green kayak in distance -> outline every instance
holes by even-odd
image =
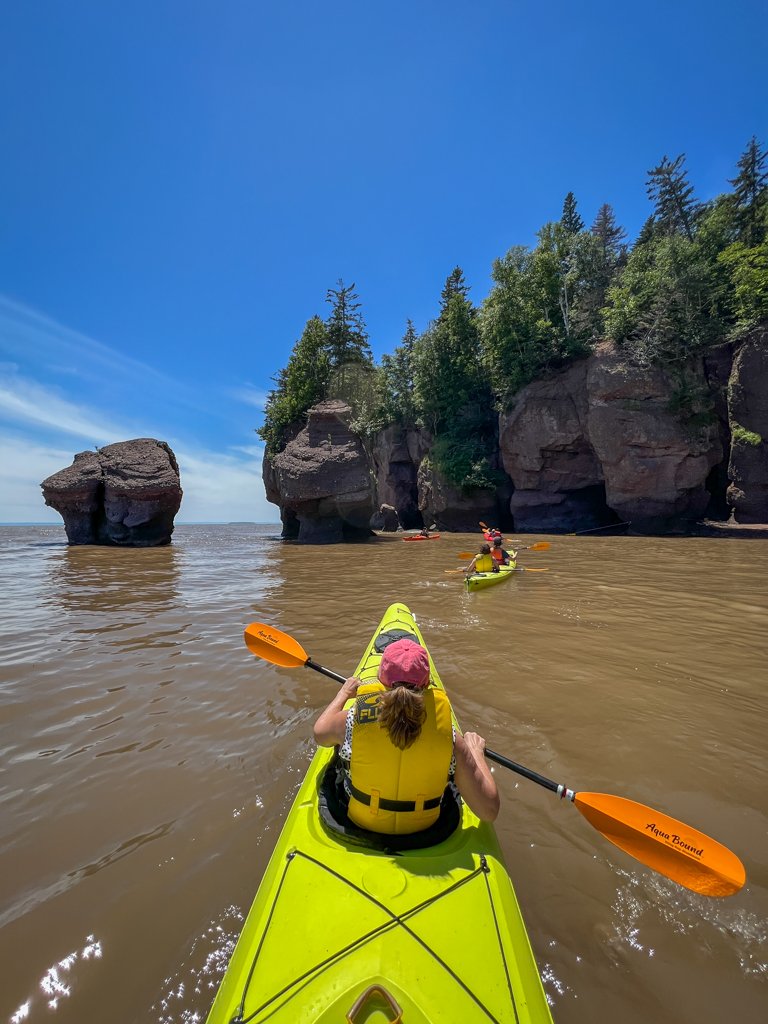
[[[500,565],[498,572],[492,572],[474,573],[466,578],[465,584],[466,588],[470,592],[499,584],[509,579],[513,575],[515,568],[515,562],[511,560],[508,566]]]
[[[467,806],[446,797],[438,825],[417,836],[375,836],[344,821],[332,797],[336,787],[335,750],[320,747],[315,753],[276,845],[209,1014],[206,1024],[345,1024],[476,1024],[551,1024],[550,1012],[515,893],[492,825],[480,821]],[[388,607],[355,672],[363,681],[374,681],[385,645],[407,634],[425,643],[408,607],[398,603]],[[443,688],[430,657],[432,685]],[[406,848],[415,841],[421,848]]]

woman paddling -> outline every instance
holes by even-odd
[[[499,796],[495,781],[484,758],[485,740],[476,733],[458,734],[452,727],[450,702],[443,691],[429,687],[429,657],[424,647],[406,638],[390,643],[384,650],[378,672],[378,682],[363,684],[357,677],[348,678],[314,724],[314,737],[321,746],[339,745],[341,762],[344,767],[344,787],[349,798],[348,815],[353,823],[370,831],[389,834],[409,834],[429,828],[439,817],[441,800],[447,784],[453,783],[473,812],[483,820],[494,821],[499,811]],[[356,695],[356,703],[346,711],[345,702]]]

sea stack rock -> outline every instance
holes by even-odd
[[[69,543],[73,545],[89,544],[146,547],[169,544],[174,527],[174,518],[180,506],[182,495],[179,470],[175,455],[167,443],[148,437],[113,444],[100,449],[76,454],[72,465],[50,476],[41,485],[46,504],[62,514]]]
[[[284,525],[284,536],[295,537],[299,542],[317,544],[361,540],[371,536],[370,520],[375,510],[375,483],[371,464],[360,437],[350,429],[352,410],[348,404],[339,400],[329,400],[316,405],[307,412],[307,424],[272,461],[265,457],[264,475],[268,499],[279,504]]]

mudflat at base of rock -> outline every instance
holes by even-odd
[[[88,544],[145,547],[161,546],[170,543],[174,527],[174,518],[180,506],[182,495],[178,465],[174,454],[166,442],[147,437],[113,444],[100,449],[76,454],[72,465],[50,476],[41,484],[45,503],[62,515],[68,540],[71,545]]]

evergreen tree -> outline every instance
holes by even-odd
[[[768,169],[766,165],[768,154],[762,150],[754,135],[737,163],[739,174],[729,182],[734,186],[733,199],[739,231],[739,240],[749,248],[756,246],[764,239],[764,211],[768,201]]]
[[[720,318],[720,305],[715,268],[696,241],[690,241],[681,234],[671,234],[634,248],[617,283],[609,289],[605,316],[607,332],[640,364],[680,365],[723,336],[724,326]]]
[[[577,210],[577,203],[573,192],[569,192],[565,198],[560,222],[567,234],[577,234],[584,229],[584,222]]]
[[[327,333],[325,324],[317,315],[307,322],[301,337],[296,343],[287,364],[275,378],[276,388],[269,393],[266,404],[264,424],[257,432],[265,442],[268,455],[274,455],[284,447],[288,429],[300,423],[307,409],[325,398],[330,374],[330,366],[327,348]]]
[[[644,223],[633,245],[633,250],[638,247],[645,245],[652,241],[657,233],[657,228],[655,216],[651,215]]]
[[[355,363],[371,367],[373,362],[366,327],[360,310],[361,304],[358,300],[354,282],[348,288],[340,278],[336,288],[327,289],[326,301],[332,308],[327,321],[327,343],[332,369],[337,370],[351,363]]]
[[[655,205],[654,215],[657,226],[667,235],[683,233],[690,242],[694,238],[694,223],[697,205],[693,197],[693,186],[687,181],[687,172],[684,168],[685,154],[681,154],[672,161],[665,154],[659,165],[648,171],[647,194]]]
[[[445,312],[451,298],[455,295],[459,295],[464,299],[468,299],[469,287],[466,283],[464,278],[463,271],[457,265],[447,278],[442,290],[440,304],[441,315]]]
[[[590,231],[599,241],[603,257],[606,263],[618,264],[626,250],[625,240],[627,236],[627,232],[617,224],[614,212],[610,204],[603,204],[598,211],[597,215]]]
[[[328,396],[346,401],[353,409],[355,416],[354,428],[366,433],[368,425],[374,414],[375,398],[374,364],[368,340],[368,336],[354,284],[346,287],[341,279],[337,283],[337,287],[328,289],[325,301],[333,307],[326,323],[327,333],[327,347],[330,363],[331,374],[328,386]]]
[[[417,341],[417,337],[413,322],[409,319],[401,344],[396,348],[392,356],[385,354],[382,359],[379,375],[380,408],[377,420],[381,426],[391,421],[407,425],[414,425],[416,418],[416,411],[414,395],[414,351]]]
[[[465,488],[494,486],[495,479],[489,460],[495,449],[495,417],[488,374],[483,364],[477,312],[467,297],[468,289],[458,266],[448,278],[443,289],[440,314],[414,345],[414,384],[416,404],[420,420],[432,433],[435,439],[431,454],[435,466],[452,482]]]

